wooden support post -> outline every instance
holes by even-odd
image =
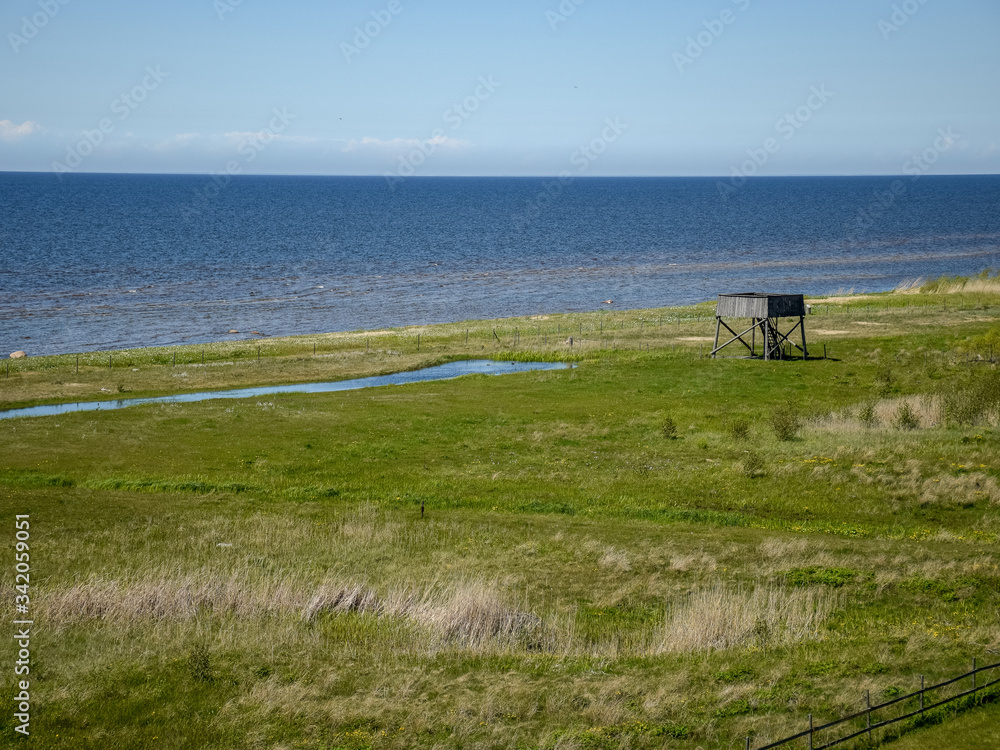
[[[176,366],[176,350],[173,354],[173,366]]]
[[[717,323],[714,341],[712,358],[717,358],[715,351],[718,347],[720,330],[721,328],[721,318],[716,316]]]
[[[810,712],[809,717],[809,750],[813,750],[814,746],[814,727],[813,716]]]
[[[79,355],[77,355],[76,358],[76,373],[80,372],[79,371]]]
[[[113,354],[109,353],[109,369],[112,369],[112,355]]]
[[[919,676],[921,680],[920,697],[920,710],[923,711],[924,709],[924,675]]]
[[[977,661],[974,656],[972,663],[972,674],[973,690],[975,690],[977,681],[976,676],[976,668]]]
[[[420,335],[418,332],[417,337],[417,350],[419,353],[420,349]]]
[[[314,341],[313,348],[313,356],[317,355],[316,354],[316,344]]]
[[[800,318],[800,324],[802,344],[802,356],[804,362],[807,358],[807,350],[805,330],[804,316]]]

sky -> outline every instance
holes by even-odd
[[[995,0],[613,0],[282,0],[6,0],[0,17],[0,171],[441,176],[740,176],[1000,173],[1000,4]]]

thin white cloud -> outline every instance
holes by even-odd
[[[315,137],[303,136],[289,136],[269,131],[234,131],[223,134],[223,136],[233,142],[240,144],[254,140],[258,141],[296,143],[317,143],[321,140]]]
[[[39,125],[35,121],[28,120],[16,126],[11,120],[0,120],[0,139],[10,142],[27,136],[40,129]]]
[[[428,139],[409,139],[397,137],[393,139],[385,140],[367,136],[360,139],[350,139],[342,150],[346,152],[358,151],[366,149],[398,151],[410,148],[415,148],[425,145],[441,146],[449,148],[457,148],[471,145],[468,141],[452,138],[440,134]]]

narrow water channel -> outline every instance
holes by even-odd
[[[526,362],[503,362],[488,360],[465,360],[411,371],[331,382],[320,382],[189,393],[168,396],[57,404],[0,411],[0,419],[49,416],[79,411],[95,411],[120,409],[144,404],[167,403],[185,403],[216,399],[240,399],[287,393],[324,393],[456,378],[468,374],[498,375],[537,370],[568,369],[571,365],[564,363]]]

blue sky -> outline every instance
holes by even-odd
[[[341,0],[337,2],[242,0],[7,0],[0,13],[0,170],[47,171],[403,175],[681,175],[900,174],[915,167],[933,174],[1000,173],[1000,4],[993,0],[658,0],[463,0]]]

